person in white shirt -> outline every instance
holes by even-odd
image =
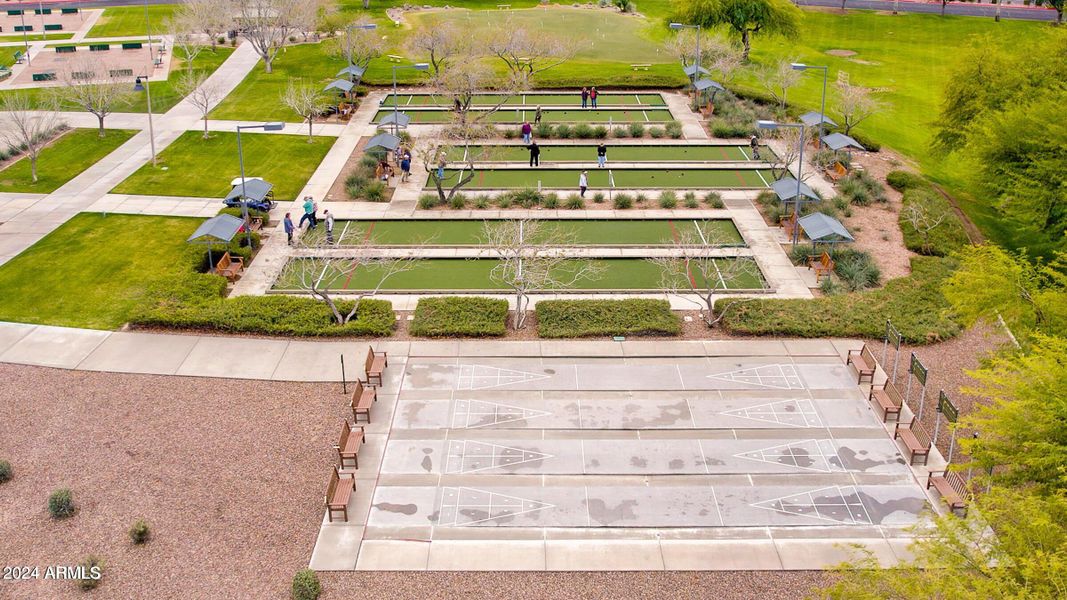
[[[331,244],[334,242],[332,233],[334,225],[334,217],[328,209],[324,211],[324,215],[326,227],[326,236],[327,242]]]
[[[587,171],[583,170],[580,175],[579,182],[580,196],[584,198],[584,194],[588,188],[588,178]]]

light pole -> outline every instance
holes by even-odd
[[[796,128],[800,129],[800,148],[796,178],[797,182],[796,195],[794,201],[794,220],[792,240],[792,245],[794,249],[798,242],[799,236],[799,214],[801,202],[801,183],[803,163],[803,152],[806,136],[806,126],[802,123],[781,123],[771,120],[758,120],[757,125],[758,129],[774,130],[782,128]]]
[[[700,47],[701,25],[692,25],[674,22],[673,22],[668,25],[672,30],[679,30],[688,28],[697,30],[696,39],[696,57],[694,74],[691,80],[695,91],[695,83],[700,74],[701,64],[701,52]]]
[[[24,40],[25,52],[25,56],[27,63],[27,67],[32,66],[32,62],[30,58],[30,50],[28,42],[28,34],[26,29],[25,18],[25,8],[23,8],[19,11],[20,15]]]
[[[345,38],[346,50],[346,59],[349,64],[348,66],[352,66],[351,55],[352,54],[351,47],[352,42],[351,37],[351,30],[355,29],[368,30],[375,30],[377,26],[375,23],[365,23],[363,24],[351,24],[346,27],[346,34]],[[349,80],[352,81],[352,76],[349,72]]]
[[[821,102],[819,129],[819,136],[820,144],[824,133],[823,127],[826,118],[825,111],[825,105],[827,84],[828,72],[828,66],[820,66],[808,65],[801,63],[791,63],[792,70],[803,71],[817,69],[823,70],[823,84]]]
[[[397,69],[413,69],[421,71],[426,71],[429,67],[429,63],[415,63],[411,65],[395,65],[392,67],[393,81],[393,99],[394,109],[393,132],[393,136],[398,136],[398,130],[399,126],[398,117],[397,77],[396,74]]]
[[[151,153],[153,167],[157,166],[157,158],[154,140],[154,132],[152,108],[149,81],[153,68],[152,51],[152,40],[147,0],[144,0],[144,6],[146,29],[148,44],[148,54],[149,62],[147,67],[148,73],[144,78],[144,83],[143,88],[146,92]],[[139,76],[135,82],[135,91],[140,91],[141,82]]]
[[[266,131],[278,131],[284,129],[284,123],[280,122],[270,122],[257,125],[240,125],[236,126],[237,138],[237,146],[239,158],[241,185],[241,202],[242,214],[245,224],[247,244],[250,249],[252,245],[250,221],[249,220],[246,189],[246,181],[243,163],[243,153],[241,141],[241,129],[262,129]]]

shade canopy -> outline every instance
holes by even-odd
[[[820,138],[826,146],[835,151],[846,149],[866,150],[867,149],[851,137],[840,133],[833,133]]]
[[[717,92],[725,89],[722,85],[708,78],[702,78],[694,83],[696,90],[703,92],[710,90]]]
[[[798,223],[809,239],[815,242],[826,243],[851,242],[855,239],[847,230],[839,220],[823,213],[813,213],[800,217]]]
[[[244,198],[254,202],[261,202],[265,200],[273,188],[273,185],[261,179],[246,179],[243,185],[239,182],[235,185],[224,201],[238,200]]]
[[[188,243],[212,244],[221,243],[229,243],[242,228],[244,224],[243,220],[232,215],[222,214],[205,220],[187,240]]]
[[[691,65],[683,66],[683,71],[688,77],[692,78],[698,71],[702,74],[709,74],[708,70],[702,67],[701,68],[694,64]]]
[[[795,178],[787,177],[774,182],[771,187],[781,201],[793,201],[797,196],[798,183]],[[807,184],[801,182],[799,185],[801,200],[818,200],[818,197]]]
[[[369,140],[366,150],[369,151],[378,148],[382,148],[391,151],[395,150],[401,143],[400,138],[388,133],[380,133]]]
[[[382,126],[395,124],[401,128],[406,128],[411,121],[411,117],[405,113],[401,112],[389,112],[383,117],[379,123],[379,126]]]
[[[354,88],[354,84],[350,81],[342,79],[339,79],[332,82],[325,87],[323,91],[337,90],[346,93],[350,92]]]
[[[366,70],[366,68],[361,66],[353,65],[349,65],[337,73],[336,77],[337,76],[347,75],[358,79],[362,77]]]
[[[800,116],[800,119],[806,126],[811,127],[818,126],[821,122],[826,125],[836,127],[837,123],[816,111],[811,111]]]

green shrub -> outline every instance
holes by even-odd
[[[858,251],[844,250],[836,252],[834,258],[834,270],[848,291],[853,292],[875,287],[879,284],[881,277],[880,270],[869,253]]]
[[[748,125],[741,123],[731,123],[722,119],[714,118],[709,121],[713,137],[720,138],[744,138],[749,137],[755,133],[755,129],[752,125]]]
[[[948,339],[960,333],[960,325],[949,317],[950,307],[941,292],[943,283],[954,269],[955,263],[948,259],[917,257],[912,259],[912,275],[891,280],[882,288],[816,299],[763,299],[740,303],[728,298],[716,302],[716,311],[722,311],[732,304],[722,321],[724,327],[730,332],[743,335],[795,336],[808,338],[831,337],[879,338],[884,334],[885,320],[890,319],[910,344],[927,344]]]
[[[630,132],[628,128],[620,126],[613,128],[612,133],[615,138],[626,138],[630,137]]]
[[[613,203],[613,207],[620,210],[624,209],[628,209],[632,208],[633,204],[633,199],[630,195],[626,194],[619,194],[614,196]]]
[[[593,128],[593,138],[598,139],[604,139],[608,137],[608,130],[606,126],[602,125],[598,125]]]
[[[511,207],[513,201],[511,194],[507,193],[503,193],[498,196],[495,200],[497,207],[501,209],[506,209]]]
[[[721,209],[726,208],[720,193],[712,191],[704,195],[704,201],[710,208],[717,209]],[[773,192],[769,192],[770,195],[774,199],[777,204],[778,201],[777,197]],[[757,200],[758,201],[768,192],[763,192]]]
[[[539,336],[545,338],[560,338],[626,335],[678,335],[681,331],[680,318],[670,310],[669,302],[665,300],[637,299],[618,300],[552,300],[539,302],[536,307]]]
[[[552,210],[558,208],[559,204],[559,199],[558,194],[554,193],[550,193],[545,195],[544,199],[541,202],[541,206],[546,209]]]
[[[568,196],[566,203],[566,208],[572,210],[580,210],[584,208],[584,202],[582,198],[577,193],[573,193]]]
[[[440,202],[439,194],[433,193],[425,193],[419,196],[418,207],[421,209],[432,209],[438,206]]]
[[[534,132],[537,138],[541,138],[546,139],[552,138],[554,133],[554,129],[552,125],[548,123],[543,122],[534,126]]]
[[[682,124],[678,121],[674,120],[675,121],[669,121],[665,126],[665,131],[668,136],[674,139],[681,139],[683,132]]]
[[[645,132],[645,128],[643,124],[637,122],[629,123],[629,132],[630,136],[636,138],[640,138],[644,136]]]
[[[585,123],[580,123],[574,127],[574,137],[581,139],[590,139],[594,137],[594,133],[593,129],[589,124]]]
[[[71,490],[68,488],[61,488],[54,491],[50,496],[48,502],[48,510],[52,517],[56,519],[64,519],[73,515],[76,511]]]
[[[564,124],[559,124],[555,129],[555,133],[556,137],[563,139],[568,139],[574,136],[574,131],[570,125]]]
[[[931,187],[925,178],[918,174],[902,170],[895,170],[888,173],[886,177],[886,181],[888,185],[898,191],[903,192],[908,189],[921,187],[926,188]]]
[[[819,285],[819,290],[826,296],[831,296],[840,294],[844,292],[843,288],[835,276],[828,276],[823,278]]]
[[[899,221],[905,244],[908,249],[921,254],[936,256],[946,256],[970,242],[962,224],[949,203],[940,193],[931,187],[912,187],[905,190],[902,201],[902,209],[899,216]],[[939,218],[941,223],[931,227]]]
[[[457,210],[463,210],[466,206],[466,198],[462,193],[457,193],[450,199],[450,204],[451,208]]]
[[[516,139],[519,135],[519,131],[512,128],[505,128],[502,132],[503,137],[509,140]]]
[[[250,218],[258,218],[262,219],[263,227],[267,227],[271,221],[269,212],[262,211],[251,208],[248,208],[248,213]],[[242,218],[242,209],[239,207],[226,207],[221,209],[218,214],[226,214],[234,216],[238,218]]]
[[[313,570],[304,568],[297,572],[293,579],[291,590],[291,596],[292,600],[317,600],[321,593],[321,585],[317,575]]]
[[[686,198],[684,202],[685,207],[689,209],[695,209],[699,208],[699,202],[694,198]]]
[[[359,172],[354,172],[346,177],[345,182],[345,190],[350,199],[358,199],[362,194],[362,192],[366,185],[370,182],[370,178]]]
[[[659,207],[663,209],[674,209],[677,205],[677,195],[672,190],[666,190],[661,192],[658,201]]]
[[[5,483],[9,481],[13,478],[13,470],[12,466],[9,461],[4,460],[0,460],[0,484]]]
[[[77,580],[79,588],[85,591],[89,591],[98,587],[102,580],[104,564],[101,558],[94,555],[89,555],[79,564],[83,568],[86,576]]]
[[[543,199],[542,193],[533,188],[523,188],[512,193],[512,198],[514,202],[528,209],[536,205],[540,204]]]
[[[605,194],[601,192],[595,192],[592,196],[593,202],[599,204],[605,202]]]
[[[147,542],[150,537],[150,528],[148,523],[144,518],[139,518],[132,525],[128,532],[132,542],[137,545],[141,545]]]
[[[423,298],[419,300],[411,327],[411,335],[433,337],[467,336],[476,337],[499,336],[506,334],[506,321],[508,313],[508,304],[506,300],[478,297],[451,297]]]
[[[386,200],[386,195],[387,187],[385,183],[380,181],[371,181],[362,189],[362,200],[370,202],[382,202]]]
[[[651,137],[657,139],[662,138],[667,134],[664,128],[656,126],[648,128],[648,132]]]
[[[490,199],[484,195],[480,195],[475,198],[473,203],[475,208],[481,210],[487,209],[490,205]]]
[[[849,204],[866,206],[874,202],[882,203],[887,201],[885,190],[881,183],[864,171],[854,171],[837,183],[838,193],[845,198]]]
[[[643,205],[648,202],[648,196],[643,192],[636,192],[634,202],[638,205]]]

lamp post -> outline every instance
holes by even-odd
[[[250,249],[252,245],[250,221],[249,220],[246,189],[246,181],[243,163],[243,152],[241,142],[241,129],[262,129],[266,131],[278,131],[284,129],[284,123],[280,122],[270,122],[257,125],[240,125],[236,126],[237,138],[237,145],[240,169],[241,187],[241,199],[242,217],[245,223],[246,235],[247,243]]]
[[[697,30],[696,39],[696,57],[694,74],[691,80],[695,91],[695,83],[699,76],[701,67],[701,53],[700,46],[701,24],[694,25],[672,22],[668,26],[674,30],[679,30],[688,28]]]
[[[32,62],[30,58],[30,48],[28,42],[28,35],[25,22],[25,8],[22,8],[19,12],[21,20],[23,36],[24,38],[25,53],[25,57],[27,62],[27,67],[32,66]]]
[[[823,84],[821,102],[819,129],[819,136],[820,144],[824,133],[823,127],[826,118],[825,113],[825,105],[827,84],[828,72],[828,66],[822,66],[808,65],[801,63],[791,63],[792,70],[803,71],[817,69],[823,70]]]
[[[154,132],[152,106],[149,81],[153,67],[152,52],[151,48],[152,44],[152,40],[147,0],[144,0],[144,6],[146,29],[148,44],[148,54],[149,62],[147,67],[148,73],[144,78],[144,83],[142,87],[141,82],[141,77],[138,77],[135,82],[135,91],[141,91],[142,88],[146,93],[151,154],[153,167],[157,166],[157,158],[154,140]]]
[[[395,65],[392,67],[393,81],[393,98],[394,110],[393,135],[397,137],[399,128],[398,117],[397,77],[396,74],[397,69],[413,69],[421,71],[426,71],[429,67],[429,63],[415,63],[411,65]]]
[[[799,215],[801,200],[801,182],[803,163],[803,151],[805,143],[806,133],[806,126],[802,123],[781,123],[771,120],[760,120],[756,122],[759,129],[774,130],[782,128],[795,128],[800,129],[800,151],[798,161],[798,166],[796,176],[797,183],[796,194],[794,201],[794,221],[792,241],[792,245],[794,249],[798,242],[799,236]]]

